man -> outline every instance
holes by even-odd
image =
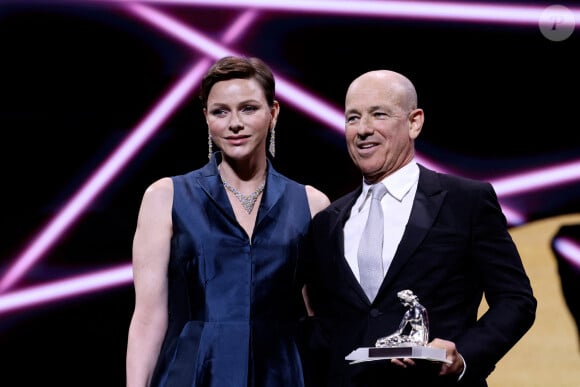
[[[418,107],[415,87],[407,77],[393,71],[379,70],[362,74],[350,84],[345,97],[345,133],[349,154],[363,176],[362,186],[338,199],[313,219],[307,240],[300,272],[308,288],[308,300],[313,314],[304,325],[305,338],[304,359],[308,385],[318,387],[361,386],[486,386],[486,379],[497,363],[531,327],[534,321],[537,303],[517,249],[510,235],[493,187],[488,183],[435,172],[417,164],[414,158],[414,141],[420,133],[424,122],[424,111]],[[398,328],[404,309],[397,298],[397,292],[411,289],[429,312],[429,346],[444,348],[449,364],[417,359],[393,359],[349,364],[344,357],[357,348],[374,346],[377,340]],[[384,212],[380,235],[385,239],[375,250],[382,252],[382,267],[376,294],[367,288],[365,262],[358,263],[358,251],[369,212],[373,213]],[[388,189],[378,208],[370,212],[370,189],[382,184]],[[484,294],[490,309],[478,319],[478,309]]]

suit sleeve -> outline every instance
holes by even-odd
[[[509,233],[506,220],[493,187],[487,182],[472,216],[472,254],[481,277],[485,299],[489,307],[473,327],[468,330],[459,339],[456,344],[467,365],[467,371],[462,380],[466,381],[484,378],[492,372],[496,364],[523,336],[530,328],[534,322],[537,302],[533,294],[529,278],[526,273],[518,250]]]

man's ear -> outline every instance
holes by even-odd
[[[416,139],[419,135],[422,129],[424,121],[424,113],[423,109],[417,108],[410,112],[408,120],[410,125],[409,130],[409,135],[412,140]]]

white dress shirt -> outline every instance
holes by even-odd
[[[419,176],[419,168],[414,160],[402,168],[384,179],[381,183],[387,187],[387,193],[381,201],[385,221],[383,249],[383,275],[386,274],[401,239],[409,218],[417,187]],[[370,204],[369,185],[363,181],[363,188],[361,194],[354,204],[349,217],[344,226],[344,245],[345,256],[356,278],[360,281],[357,255],[359,243],[367,220]]]

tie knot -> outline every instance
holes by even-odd
[[[380,201],[387,192],[387,189],[384,184],[380,183],[374,184],[371,188],[372,199],[375,200],[375,199]]]

